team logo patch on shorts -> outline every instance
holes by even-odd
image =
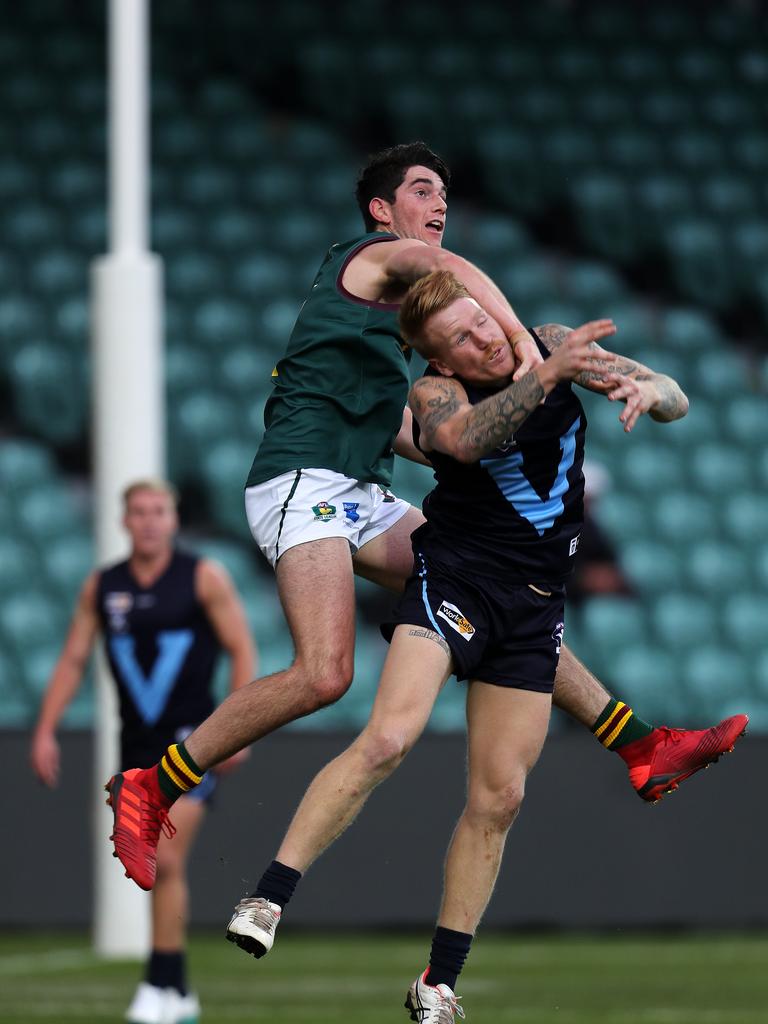
[[[437,613],[437,615],[447,621],[451,627],[463,637],[468,643],[476,633],[475,628],[463,614],[459,608],[447,601],[443,601]]]
[[[358,521],[360,517],[357,510],[359,507],[359,502],[343,502],[343,507],[345,515],[345,518],[354,523]]]
[[[328,521],[336,517],[336,507],[324,501],[321,501],[316,505],[311,508],[315,515],[315,520],[324,521]]]
[[[552,638],[555,642],[555,653],[560,654],[563,640],[564,630],[564,623],[559,621],[552,633]]]

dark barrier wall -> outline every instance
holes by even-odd
[[[762,795],[768,761],[768,738],[744,738],[735,753],[683,785],[682,790],[655,807],[644,805],[629,788],[623,763],[583,733],[552,737],[530,781],[525,806],[511,834],[499,882],[485,921],[494,926],[542,925],[567,927],[671,925],[700,926],[768,926],[768,888],[763,880],[768,831]],[[431,925],[438,906],[443,853],[463,799],[464,741],[459,735],[425,737],[396,774],[376,791],[355,826],[312,868],[288,910],[293,923],[311,925]],[[72,733],[63,737],[63,778],[59,791],[48,793],[30,776],[25,734],[0,733],[0,771],[4,780],[0,925],[82,925],[89,921],[91,906],[90,875],[89,735]],[[291,813],[313,773],[347,744],[349,737],[293,733],[273,736],[256,745],[249,764],[223,783],[195,850],[192,873],[194,923],[223,927],[238,896],[249,891],[274,852]],[[101,822],[105,843],[110,821],[106,808]]]

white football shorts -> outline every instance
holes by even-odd
[[[393,526],[413,506],[376,484],[357,481],[327,469],[310,468],[289,471],[245,490],[245,505],[248,524],[255,541],[273,568],[281,556],[292,547],[315,540],[330,537],[344,537],[349,543],[353,555],[364,545]]]

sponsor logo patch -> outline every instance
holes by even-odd
[[[559,621],[552,633],[552,638],[555,642],[555,653],[560,655],[564,632],[564,623]]]
[[[358,521],[360,517],[357,511],[359,507],[359,502],[343,502],[343,507],[345,515],[345,518],[354,523]]]
[[[460,609],[451,603],[444,600],[438,610],[437,615],[447,621],[451,627],[463,637],[468,643],[476,633],[475,628],[463,614]]]
[[[580,533],[571,540],[569,548],[569,556],[573,556],[577,551],[580,539]]]
[[[324,521],[328,521],[336,517],[336,507],[324,501],[320,501],[317,505],[313,506],[312,510],[315,515],[315,520]]]

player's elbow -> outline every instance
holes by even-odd
[[[689,408],[689,401],[687,395],[679,388],[678,413],[675,419],[680,419],[687,415]]]

